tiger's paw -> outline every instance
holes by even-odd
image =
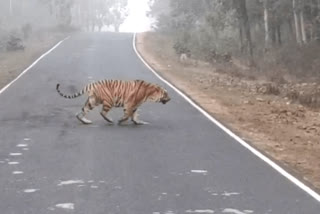
[[[111,120],[107,121],[109,124],[114,124],[113,120],[109,119]]]
[[[114,124],[113,120],[109,118],[102,113],[100,113],[101,115],[108,123],[113,124]]]
[[[84,117],[81,118],[78,114],[76,117],[80,122],[82,122],[84,124],[89,125],[87,124],[92,124],[92,121],[89,120]]]
[[[118,125],[127,125],[128,121],[128,119],[121,119],[118,121]]]
[[[133,119],[133,123],[136,125],[144,125],[151,124],[149,122],[141,121],[134,121]]]

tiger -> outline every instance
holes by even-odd
[[[107,116],[108,112],[114,107],[122,107],[124,110],[124,114],[118,122],[119,126],[130,119],[134,124],[139,125],[147,124],[149,123],[138,119],[137,109],[145,102],[150,101],[165,104],[171,100],[166,89],[156,84],[150,83],[143,80],[109,80],[105,79],[87,84],[81,91],[71,95],[66,95],[61,92],[59,88],[61,84],[57,83],[56,88],[57,92],[63,97],[69,99],[77,98],[85,93],[89,96],[88,97],[80,112],[75,115],[77,119],[84,124],[90,124],[93,122],[85,117],[89,111],[102,104],[102,109],[100,114],[108,123],[113,124],[113,120]]]

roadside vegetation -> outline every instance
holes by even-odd
[[[228,1],[218,0],[209,1],[205,0],[198,1],[192,0],[154,0],[150,3],[151,9],[149,15],[157,20],[154,26],[157,32],[165,36],[169,39],[176,54],[183,59],[199,60],[215,65],[235,64],[244,69],[219,69],[223,72],[229,72],[233,75],[251,79],[263,79],[271,83],[262,91],[266,93],[286,96],[291,100],[312,107],[320,107],[320,101],[318,84],[320,80],[319,68],[320,64],[320,2],[316,0],[285,0],[281,1],[271,0],[232,0]]]

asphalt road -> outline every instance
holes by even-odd
[[[0,214],[43,214],[47,213],[108,214],[171,214],[194,213],[274,214],[320,214],[320,203],[238,143],[209,120],[180,96],[154,76],[139,59],[132,48],[132,34],[97,33],[76,35],[67,40],[38,63],[0,95]],[[141,78],[165,86],[173,99],[166,105],[151,103],[143,105],[140,112],[141,118],[151,124],[142,126],[128,125],[124,126],[108,125],[99,114],[99,109],[94,110],[87,117],[95,122],[91,125],[83,125],[74,117],[85,101],[85,96],[70,101],[59,96],[55,90],[56,83],[61,83],[61,91],[71,93],[81,89],[87,82],[106,78],[129,79]],[[111,112],[111,116],[115,121],[122,116],[122,110],[116,109]]]

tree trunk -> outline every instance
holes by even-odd
[[[271,35],[272,45],[275,46],[277,41],[276,38],[277,40],[276,35],[277,32],[275,31],[277,30],[275,25],[273,22],[273,26],[272,24],[270,31]]]
[[[246,4],[246,0],[239,0],[239,12],[241,24],[244,30],[245,38],[245,43],[249,53],[250,57],[251,64],[253,64],[253,47],[252,43],[250,25],[247,10]]]
[[[294,34],[294,29],[293,24],[291,19],[287,19],[287,23],[289,32],[290,39],[292,39],[293,38],[295,33]]]
[[[239,37],[240,47],[239,45],[240,49],[240,52],[243,53],[244,52],[244,48],[243,35],[243,31],[242,26],[239,21],[239,28],[238,26],[239,30]]]
[[[302,41],[305,45],[307,42],[307,37],[306,35],[305,24],[303,10],[302,11],[301,9],[300,14],[301,29]]]
[[[320,14],[320,0],[317,0],[317,4],[316,11],[317,9],[317,14],[315,18],[313,29],[314,29],[314,40],[319,41],[320,41],[320,22],[319,18]]]
[[[269,23],[269,17],[268,4],[268,0],[264,0],[264,20],[265,36],[265,50],[268,50],[270,46],[270,40]]]
[[[12,0],[9,0],[9,11],[11,17],[13,14],[13,7]]]
[[[296,39],[298,44],[300,45],[302,44],[301,35],[301,29],[299,24],[299,20],[297,11],[296,0],[292,0],[293,7],[294,19],[295,23]]]
[[[277,32],[277,41],[279,46],[283,45],[282,44],[281,30],[281,26],[279,23],[276,30]]]

